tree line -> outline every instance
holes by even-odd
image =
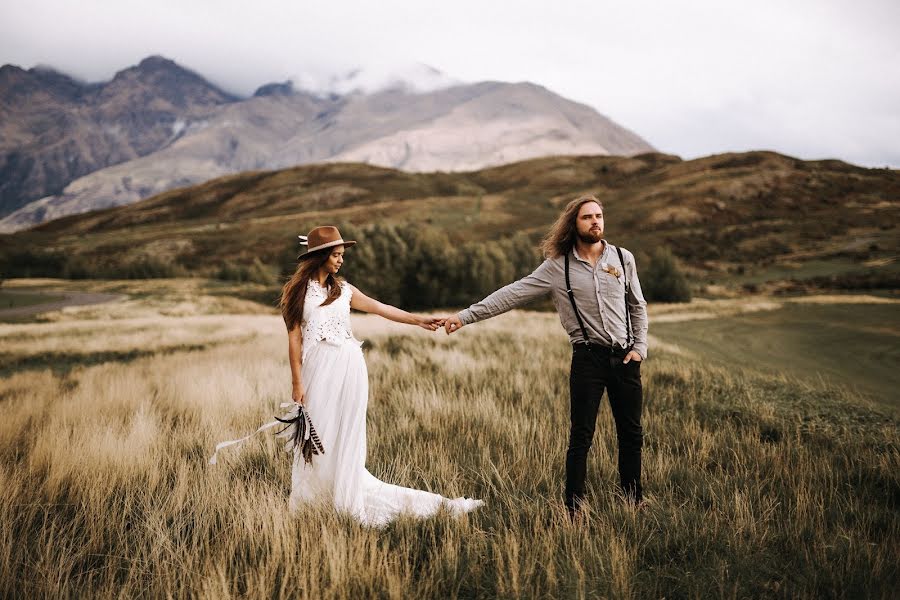
[[[540,263],[540,256],[535,243],[526,235],[519,233],[496,241],[453,243],[445,231],[437,228],[412,225],[373,224],[365,227],[343,225],[339,227],[345,239],[353,239],[360,242],[347,251],[342,274],[358,288],[384,302],[415,310],[433,308],[467,305],[484,297],[496,289],[528,274]],[[296,255],[296,245],[291,249]]]
[[[498,240],[455,243],[445,230],[427,225],[374,223],[366,226],[338,224],[345,238],[361,242],[348,250],[342,274],[361,290],[384,302],[415,310],[466,306],[481,299],[497,289],[532,272],[541,263],[537,240],[523,233],[515,233]],[[0,277],[49,277],[73,279],[135,279],[204,276],[230,281],[261,283],[272,291],[260,294],[262,298],[276,297],[281,284],[295,270],[297,254],[302,250],[295,237],[283,250],[277,264],[265,263],[258,256],[248,264],[226,261],[212,269],[196,270],[174,261],[163,261],[150,257],[129,263],[93,261],[88,255],[74,256],[62,252],[31,248],[14,249],[7,248],[0,252]],[[638,268],[643,291],[648,301],[686,301],[690,299],[690,289],[673,256],[667,249],[659,248],[648,255],[638,252]]]
[[[348,250],[341,274],[362,291],[384,302],[415,310],[468,305],[481,299],[499,288],[531,273],[542,261],[537,242],[525,234],[519,233],[494,241],[454,244],[444,230],[413,225],[374,224],[366,227],[347,225],[338,226],[345,238],[361,242]],[[664,248],[657,248],[648,254],[638,255],[639,262],[647,261],[638,270],[644,296],[649,301],[669,302],[690,301],[690,288],[671,252]],[[287,277],[293,269],[293,262],[289,269],[281,274]],[[296,254],[296,247],[292,245],[291,252]]]

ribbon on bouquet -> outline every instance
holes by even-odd
[[[227,447],[240,444],[264,431],[282,424],[287,425],[276,433],[276,437],[288,439],[284,446],[284,451],[291,452],[297,447],[307,464],[311,463],[313,455],[324,454],[324,448],[308,414],[302,405],[292,402],[286,402],[280,404],[280,408],[293,407],[281,417],[275,417],[276,420],[263,425],[254,432],[239,439],[222,442],[216,445],[214,453],[209,460],[209,464],[213,465],[217,464],[217,455],[219,451]]]

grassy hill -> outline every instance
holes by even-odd
[[[802,283],[780,283],[780,287],[899,288],[896,258],[900,252],[900,171],[885,169],[865,169],[834,160],[806,161],[762,151],[712,156],[688,161],[655,152],[634,157],[547,157],[473,172],[413,174],[355,163],[315,165],[270,172],[252,172],[217,179],[198,186],[171,191],[132,205],[60,219],[28,231],[0,237],[0,270],[16,275],[16,265],[45,263],[60,270],[76,262],[81,276],[106,272],[127,277],[129,266],[148,266],[140,275],[217,274],[224,264],[261,265],[276,272],[289,268],[297,235],[322,222],[352,225],[409,224],[442,231],[450,244],[494,241],[520,232],[536,242],[567,200],[585,192],[597,193],[605,203],[608,239],[635,249],[639,258],[657,246],[668,246],[689,272],[694,288],[724,283],[753,290],[772,281]],[[66,272],[39,272],[30,274],[59,275]]]

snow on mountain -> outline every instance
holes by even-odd
[[[290,78],[294,88],[306,91],[322,97],[333,95],[343,96],[355,93],[371,94],[390,89],[400,89],[409,93],[426,93],[462,84],[461,80],[455,79],[432,67],[421,63],[412,63],[407,65],[388,69],[374,68],[357,68],[335,74],[304,72]]]

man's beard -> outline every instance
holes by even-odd
[[[586,233],[577,232],[577,236],[583,243],[590,244],[594,244],[598,242],[602,239],[603,233],[601,230],[592,230]]]

